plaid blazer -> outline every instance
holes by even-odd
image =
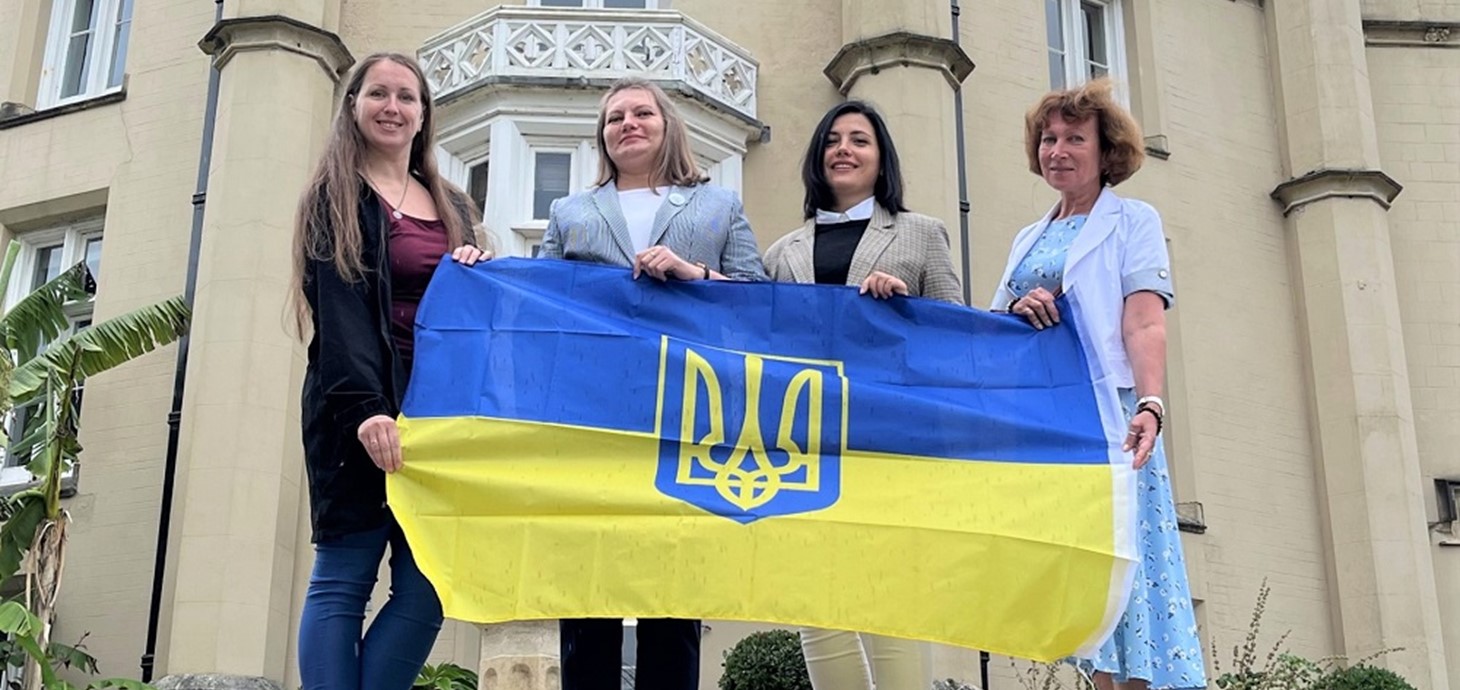
[[[905,281],[911,294],[957,304],[963,304],[960,284],[952,263],[946,227],[941,220],[917,213],[905,212],[894,215],[877,203],[870,221],[854,253],[848,272],[847,285],[857,286],[874,271],[881,271]],[[809,218],[804,225],[776,241],[766,253],[765,264],[772,280],[805,283],[815,283],[814,259],[815,221]]]
[[[765,281],[766,277],[759,250],[739,198],[735,193],[717,186],[697,185],[693,187],[670,187],[656,215],[650,237],[650,246],[663,245],[688,262],[700,262],[733,280],[746,281]],[[618,190],[612,181],[602,186],[553,201],[540,252],[541,257],[573,260],[631,267],[635,256],[630,235],[618,199]]]

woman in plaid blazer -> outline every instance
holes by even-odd
[[[946,227],[936,218],[908,211],[902,202],[903,185],[897,153],[883,118],[866,102],[848,101],[833,107],[821,120],[806,150],[802,172],[805,194],[803,206],[805,224],[778,240],[766,253],[765,264],[772,280],[781,281],[858,286],[862,293],[885,299],[895,294],[918,296],[962,304],[960,286],[951,259]]]
[[[849,100],[827,111],[808,144],[803,163],[805,225],[778,240],[766,254],[766,266],[773,280],[794,282],[857,286],[862,293],[884,299],[897,295],[927,297],[962,305],[960,286],[952,264],[945,225],[937,219],[907,211],[902,200],[903,185],[897,153],[883,118],[867,103]],[[870,634],[805,628],[800,633],[813,687],[825,690],[924,690],[932,684],[928,644]]]

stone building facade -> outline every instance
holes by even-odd
[[[12,296],[71,261],[93,261],[100,291],[76,319],[114,315],[194,286],[196,315],[182,378],[175,346],[90,382],[83,410],[84,467],[68,507],[77,521],[58,627],[62,640],[83,634],[108,675],[131,675],[147,644],[160,523],[168,525],[156,628],[156,675],[219,673],[297,687],[296,624],[311,558],[297,404],[304,350],[285,327],[292,211],[327,131],[341,76],[357,58],[380,49],[419,54],[439,92],[442,169],[477,196],[503,253],[530,255],[541,236],[547,203],[594,181],[593,110],[604,85],[625,73],[646,74],[669,87],[688,115],[697,155],[715,182],[740,192],[762,248],[800,224],[799,158],[819,114],[844,96],[873,100],[887,116],[903,157],[912,209],[945,219],[973,303],[986,305],[1014,233],[1045,211],[1055,195],[1025,168],[1022,114],[1048,88],[1109,72],[1146,132],[1149,162],[1120,192],[1150,201],[1163,214],[1179,292],[1170,320],[1168,443],[1203,639],[1225,650],[1242,638],[1260,583],[1272,587],[1264,628],[1310,658],[1402,648],[1379,659],[1423,690],[1460,689],[1460,551],[1454,511],[1460,448],[1460,0],[559,0],[501,5],[461,0],[6,0],[0,13],[0,232],[25,244]],[[555,672],[549,629],[447,626],[434,658],[487,669],[501,688],[548,681]],[[721,653],[755,625],[710,621],[702,685],[714,688]],[[161,519],[174,385],[181,385],[172,509]],[[976,680],[977,653],[939,647],[935,674]],[[29,480],[21,467],[3,468],[0,484],[13,488]],[[996,661],[991,686],[1015,687],[1007,663]]]

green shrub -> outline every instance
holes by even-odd
[[[412,686],[412,690],[478,690],[478,677],[476,673],[452,663],[446,662],[437,665],[425,665]]]
[[[1314,686],[1315,690],[1416,690],[1413,686],[1395,672],[1361,663],[1350,667],[1333,670],[1323,676]]]
[[[743,639],[727,652],[723,664],[725,671],[719,682],[719,690],[812,690],[811,684],[799,637],[796,633],[785,630],[774,630],[754,633]]]

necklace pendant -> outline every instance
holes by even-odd
[[[402,212],[398,210],[394,210],[391,215],[398,220],[403,218]]]

